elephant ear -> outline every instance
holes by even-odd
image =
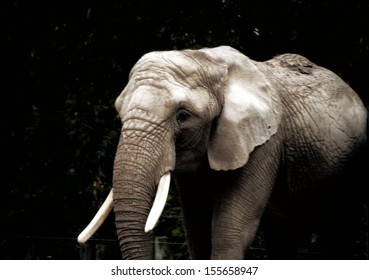
[[[280,110],[277,108],[279,103],[276,96],[271,94],[273,90],[271,85],[263,74],[256,65],[256,63],[234,49],[226,47],[206,50],[214,56],[221,56],[228,66],[228,75],[226,83],[223,88],[224,100],[224,104],[216,126],[210,139],[208,151],[208,156],[210,167],[215,170],[231,170],[239,168],[246,164],[252,151],[258,146],[269,140],[277,131],[280,120]]]

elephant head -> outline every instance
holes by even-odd
[[[313,183],[337,172],[343,162],[352,155],[354,150],[366,140],[366,110],[357,95],[339,78],[331,72],[315,65],[299,55],[283,55],[266,62],[255,62],[231,47],[220,47],[212,49],[154,52],[144,55],[131,70],[128,83],[114,104],[123,124],[114,164],[113,189],[107,200],[91,223],[79,236],[79,242],[85,242],[99,226],[110,209],[114,208],[117,232],[124,259],[151,259],[150,239],[147,232],[151,231],[159,219],[167,198],[172,173],[183,181],[183,174],[194,174],[206,166],[206,170],[232,179],[219,200],[220,194],[207,209],[208,216],[202,213],[204,199],[197,199],[197,211],[188,214],[188,205],[192,206],[202,185],[191,180],[189,186],[195,192],[181,196],[185,217],[199,219],[196,215],[203,216],[207,226],[206,231],[213,232],[203,240],[212,239],[211,258],[241,258],[255,235],[262,214],[278,174],[282,156],[284,172],[289,176],[281,181],[289,185],[299,185],[302,177],[307,182]],[[185,227],[194,229],[187,234],[192,240],[201,222],[190,223]],[[225,227],[225,232],[217,230],[218,226]],[[212,184],[217,185],[216,179],[210,178]],[[208,253],[199,257],[211,257]],[[197,244],[203,243],[197,239]]]
[[[175,170],[188,172],[196,169],[206,161],[213,170],[233,170],[245,165],[252,150],[266,141],[275,133],[281,116],[270,91],[270,84],[252,61],[234,49],[227,47],[209,49],[161,52],[148,53],[138,61],[131,71],[127,85],[116,101],[115,106],[122,120],[122,128],[114,165],[113,187],[116,224],[122,252],[124,258],[150,258],[151,254],[147,232],[154,227],[164,206],[168,192],[171,172]],[[91,227],[81,234],[79,240],[83,243],[91,234]]]

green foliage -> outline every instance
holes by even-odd
[[[172,184],[166,205],[162,215],[160,219],[160,222],[154,230],[154,236],[162,236],[166,237],[168,255],[166,257],[169,259],[189,259],[189,255],[183,229],[183,224],[182,215],[180,207],[180,203],[178,199],[178,193],[175,187]]]

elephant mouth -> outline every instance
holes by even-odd
[[[147,233],[153,230],[157,223],[161,215],[167,200],[169,192],[171,176],[170,172],[166,172],[160,179],[154,201],[148,216],[146,222],[144,230]],[[106,219],[110,212],[113,208],[113,188],[108,195],[104,202],[94,217],[88,225],[80,234],[76,240],[81,244],[83,244],[96,232]]]

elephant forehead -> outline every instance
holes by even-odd
[[[189,89],[183,86],[176,86],[172,84],[168,84],[162,83],[161,86],[146,84],[148,85],[143,85],[132,91],[125,91],[117,98],[116,105],[117,109],[122,118],[131,110],[138,109],[154,114],[159,117],[164,119],[170,117],[171,114],[179,108],[184,107],[190,107],[198,113],[205,111],[209,105],[209,96],[204,89]]]
[[[200,75],[204,75],[200,70],[199,65],[181,52],[173,51],[168,52],[158,52],[150,53],[141,58],[131,70],[129,82],[124,90],[118,98],[116,102],[116,107],[118,111],[122,116],[131,109],[137,108],[148,111],[154,111],[159,113],[163,116],[167,116],[168,113],[179,107],[189,107],[201,114],[209,106],[211,95],[207,87],[204,83],[205,79]]]

